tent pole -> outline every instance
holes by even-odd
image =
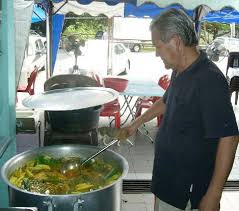
[[[111,25],[110,27],[110,22],[111,22],[109,18],[108,17],[107,23],[108,27],[107,30],[108,38],[107,36],[108,41],[107,39],[108,43],[107,48],[107,75],[109,75],[111,71],[110,70],[109,60],[110,54],[110,45],[111,33],[110,29]]]
[[[211,9],[208,7],[204,5],[202,5],[198,6],[194,11],[193,18],[193,20],[195,24],[195,29],[197,33],[198,37],[200,37],[201,29],[201,21],[203,17],[207,15],[210,11]]]
[[[113,39],[113,17],[112,17],[108,19],[108,43],[107,58],[107,75],[112,75],[112,55]]]
[[[47,45],[46,66],[46,79],[50,78],[52,74],[53,69],[52,50],[52,25],[53,9],[53,5],[51,1],[48,1],[49,5],[47,18],[46,19],[46,33]]]
[[[235,38],[236,37],[235,28],[235,23],[230,23],[230,26],[231,32],[230,36]]]

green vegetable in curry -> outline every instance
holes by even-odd
[[[100,159],[99,158],[94,160],[90,163],[84,166],[79,169],[69,170],[66,174],[62,174],[60,170],[62,165],[66,162],[68,162],[73,159],[80,159],[75,157],[67,158],[60,158],[56,159],[51,157],[47,155],[40,155],[34,159],[27,162],[23,167],[19,168],[12,173],[9,178],[10,183],[11,183],[19,188],[32,192],[44,194],[49,194],[53,195],[60,194],[77,194],[94,190],[101,188],[108,185],[112,183],[120,177],[123,171],[116,165],[111,163],[107,163]]]

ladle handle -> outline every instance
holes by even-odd
[[[117,139],[115,140],[114,140],[111,142],[106,146],[100,150],[96,153],[95,153],[91,156],[82,162],[81,165],[83,165],[98,155],[107,149],[111,146],[118,142],[120,140]]]

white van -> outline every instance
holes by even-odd
[[[218,37],[213,40],[213,41],[210,45],[218,46],[220,45],[226,48],[227,52],[239,52],[239,39],[235,38],[227,37]]]
[[[29,41],[27,44],[25,52],[25,55],[22,68],[20,75],[20,80],[19,78],[18,86],[26,86],[28,81],[29,80],[27,80],[31,73],[34,69],[35,65],[38,69],[39,70],[41,70],[45,68],[46,60],[46,50],[43,42],[41,38],[42,37],[31,35],[29,37]]]
[[[78,61],[79,70],[80,69],[85,70],[91,72],[99,73],[100,75],[105,76],[109,74],[112,75],[117,75],[127,73],[127,72],[130,68],[130,61],[129,54],[130,50],[127,48],[121,43],[113,43],[112,46],[112,51],[110,55],[108,57],[108,41],[106,40],[90,40],[86,41],[85,46],[82,50],[82,56],[79,56]],[[108,62],[111,64],[112,68],[111,67],[111,72],[107,72]]]

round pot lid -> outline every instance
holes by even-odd
[[[26,107],[51,111],[57,111],[74,110],[92,107],[105,104],[114,100],[118,97],[118,92],[114,90],[109,88],[99,87],[78,87],[76,88],[72,88],[58,89],[45,92],[40,94],[36,94],[28,97],[23,100],[22,104]]]

